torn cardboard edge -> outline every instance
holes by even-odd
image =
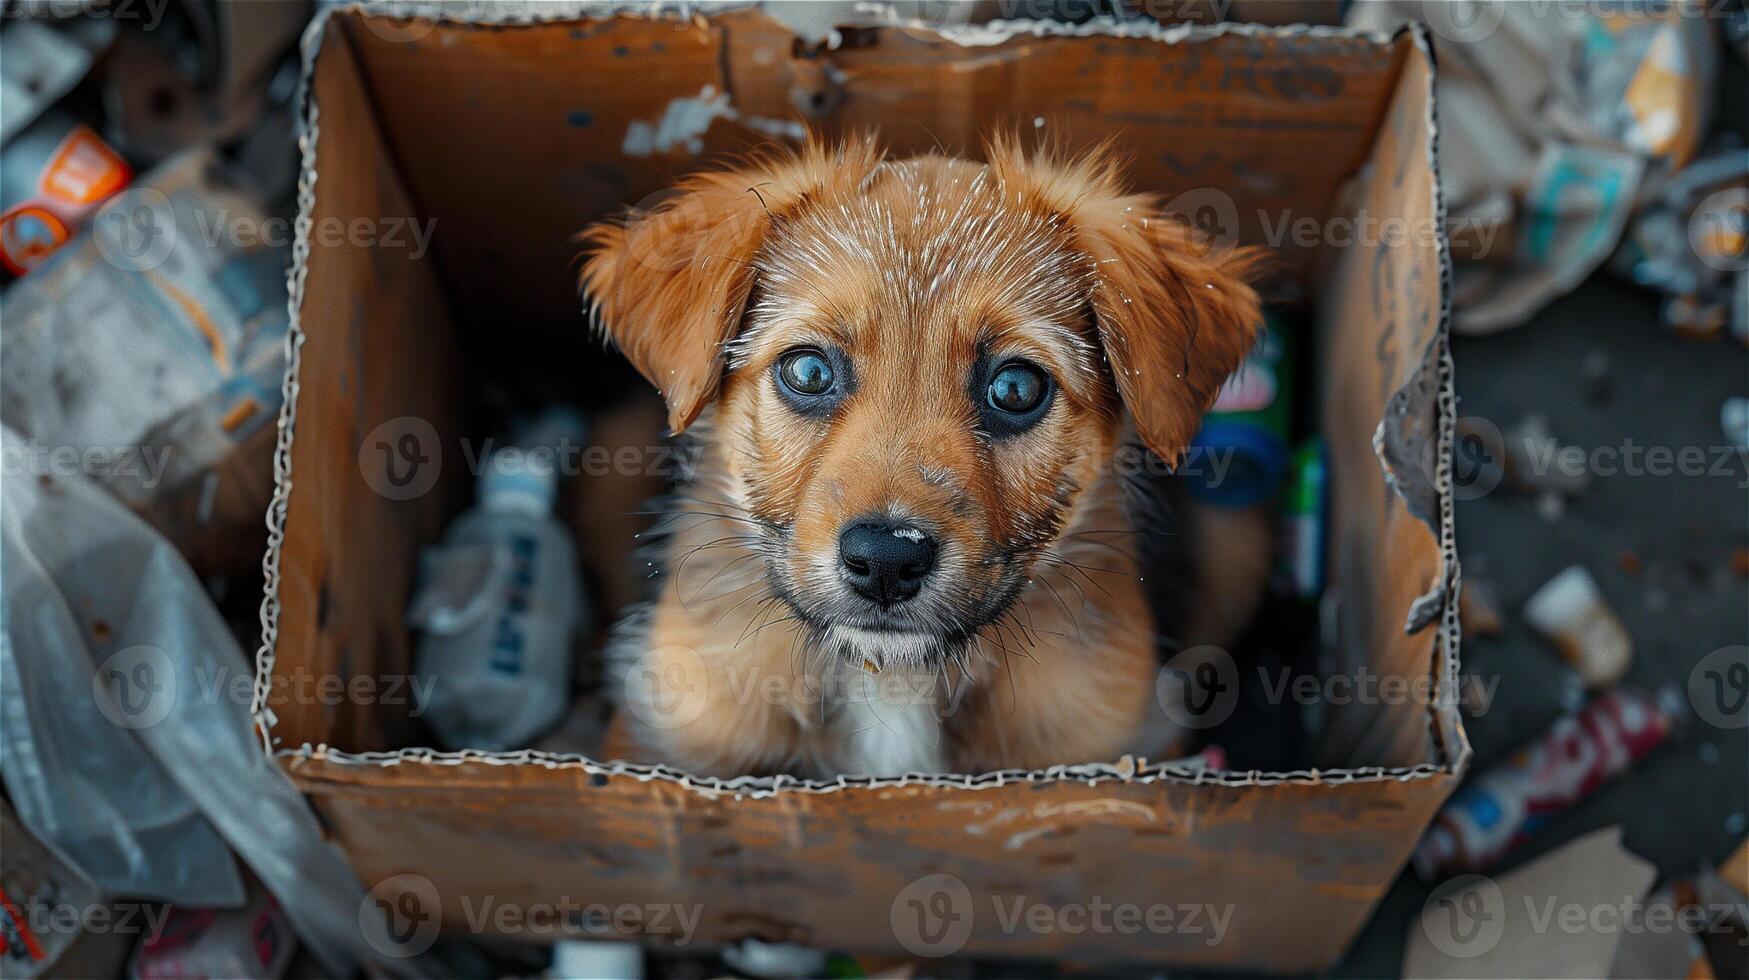
[[[291,465],[303,332],[301,314],[311,246],[320,110],[313,97],[314,71],[335,13],[466,26],[527,26],[583,19],[629,16],[678,20],[760,6],[756,3],[634,3],[623,0],[543,0],[530,4],[500,0],[371,0],[317,11],[300,40],[301,69],[296,96],[296,131],[300,156],[295,230],[287,276],[289,323],[277,442],[273,454],[274,493],[266,514],[268,545],[263,558],[264,592],[259,616],[262,630],[251,709],[265,753],[292,767],[311,760],[343,765],[388,767],[408,763],[448,766],[476,763],[582,769],[590,774],[672,782],[705,795],[765,796],[787,791],[818,793],[911,786],[982,788],[1073,780],[1092,785],[1104,780],[1253,786],[1286,783],[1331,784],[1427,779],[1459,772],[1471,754],[1452,699],[1459,684],[1457,591],[1459,580],[1451,486],[1455,415],[1454,370],[1449,347],[1451,261],[1438,168],[1435,92],[1437,69],[1425,27],[1416,23],[1388,33],[1308,24],[1279,28],[1250,24],[1178,24],[1098,18],[1081,24],[1020,20],[940,28],[901,18],[869,26],[912,28],[961,46],[988,46],[1022,35],[1131,38],[1174,44],[1223,36],[1336,38],[1389,46],[1406,33],[1427,62],[1427,161],[1432,174],[1441,296],[1438,321],[1421,369],[1388,401],[1390,409],[1429,411],[1426,397],[1416,400],[1408,389],[1426,386],[1425,372],[1432,366],[1438,378],[1432,432],[1435,467],[1430,487],[1419,487],[1414,501],[1381,447],[1391,443],[1383,420],[1374,441],[1388,485],[1438,535],[1443,571],[1428,593],[1413,604],[1405,631],[1415,633],[1441,618],[1432,653],[1437,695],[1427,709],[1440,762],[1404,767],[1366,767],[1278,772],[1195,772],[1144,762],[1099,763],[976,774],[916,774],[893,778],[699,777],[667,768],[540,752],[441,751],[425,748],[356,753],[305,744],[295,749],[274,748],[275,716],[269,705],[280,613],[280,566],[292,480]],[[823,43],[828,49],[842,38],[835,29]],[[1438,516],[1424,499],[1430,491]]]
[[[389,752],[354,753],[306,744],[297,749],[280,750],[274,755],[293,769],[308,762],[387,767],[408,763],[449,766],[477,763],[499,766],[531,765],[549,769],[577,769],[592,775],[631,777],[643,782],[658,781],[680,785],[705,795],[762,798],[787,790],[821,794],[851,789],[886,789],[910,786],[993,789],[1016,783],[1037,784],[1072,779],[1092,786],[1104,782],[1144,784],[1159,782],[1194,785],[1250,786],[1282,784],[1337,785],[1422,779],[1445,774],[1445,768],[1430,763],[1409,767],[1361,767],[1350,769],[1239,772],[1179,768],[1170,763],[1125,762],[1061,765],[1032,770],[1013,769],[974,774],[910,774],[899,777],[838,777],[832,780],[811,780],[788,776],[700,777],[667,767],[622,762],[602,763],[577,754],[561,754],[531,750],[495,753],[478,750],[444,751],[416,747]]]
[[[827,52],[841,48],[845,29],[889,28],[914,31],[967,47],[995,46],[1017,37],[1101,37],[1163,41],[1169,43],[1218,35],[1288,38],[1302,37],[1344,39],[1382,46],[1392,44],[1408,27],[1390,31],[1317,24],[1296,24],[1279,27],[1239,22],[1166,24],[1151,18],[1120,20],[1106,14],[1080,23],[1030,19],[997,19],[979,24],[932,24],[920,18],[901,16],[893,6],[876,2],[857,3],[857,13],[869,15],[868,21],[836,26],[819,39],[801,38]],[[305,33],[319,32],[320,23],[336,12],[465,26],[516,26],[624,16],[682,21],[763,6],[758,0],[475,0],[357,0],[341,7],[322,9]],[[1420,44],[1423,48],[1431,59],[1431,46]]]
[[[1410,634],[1420,631],[1435,614],[1440,617],[1432,668],[1437,679],[1435,703],[1448,709],[1429,708],[1434,747],[1443,753],[1452,772],[1462,773],[1467,767],[1473,751],[1456,710],[1461,684],[1461,623],[1460,619],[1461,565],[1457,552],[1453,484],[1456,419],[1455,362],[1450,344],[1454,271],[1451,242],[1447,230],[1448,208],[1440,172],[1437,97],[1438,63],[1427,26],[1418,22],[1409,28],[1413,43],[1427,61],[1429,72],[1426,106],[1427,160],[1432,178],[1431,186],[1440,300],[1433,342],[1437,349],[1429,351],[1427,361],[1435,364],[1437,373],[1433,443],[1433,486],[1437,507],[1437,526],[1433,514],[1423,515],[1437,535],[1442,561],[1442,580],[1412,604],[1405,627]]]

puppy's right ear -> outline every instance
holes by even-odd
[[[657,387],[668,407],[670,429],[678,434],[690,425],[716,396],[725,364],[724,345],[737,334],[754,284],[753,263],[772,229],[832,182],[858,181],[879,162],[879,151],[867,140],[831,149],[811,141],[800,153],[758,159],[741,168],[697,174],[681,182],[674,194],[653,208],[631,214],[624,223],[595,224],[581,235],[588,248],[579,283],[593,318],[644,377]]]

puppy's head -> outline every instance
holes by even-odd
[[[720,448],[722,491],[761,527],[769,582],[822,643],[856,659],[917,663],[952,652],[1007,609],[1074,519],[1114,451],[1126,411],[1143,443],[1167,461],[1180,459],[1218,389],[1249,349],[1259,317],[1258,300],[1244,280],[1253,255],[1205,248],[1149,196],[1127,194],[1106,155],[1068,159],[998,141],[987,148],[987,164],[933,156],[891,162],[869,142],[822,148],[689,178],[670,201],[621,225],[591,228],[583,288],[616,343],[665,397],[674,430],[684,430],[715,404],[709,438]]]

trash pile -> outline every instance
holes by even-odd
[[[1411,20],[1427,23],[1440,63],[1441,172],[1458,266],[1454,289],[1454,328],[1461,333],[1489,333],[1515,326],[1602,267],[1664,294],[1663,322],[1677,332],[1704,337],[1731,336],[1749,344],[1749,171],[1749,148],[1734,131],[1709,138],[1720,71],[1744,71],[1742,42],[1727,43],[1744,19],[1742,9],[1719,4],[1717,16],[1700,16],[1683,4],[1627,5],[1613,11],[1460,0],[1385,0],[1348,6],[1346,26],[1383,30]]]
[[[0,346],[0,453],[5,461],[0,527],[4,590],[0,610],[0,771],[7,799],[0,811],[0,971],[10,976],[282,976],[298,950],[310,966],[337,976],[385,958],[365,943],[359,927],[364,890],[298,793],[262,749],[251,722],[253,628],[285,357],[287,264],[294,160],[289,110],[296,38],[310,12],[304,3],[183,3],[156,5],[10,4],[0,25]]]

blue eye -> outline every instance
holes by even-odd
[[[1003,412],[1015,415],[1023,415],[1039,407],[1047,392],[1047,380],[1043,372],[1030,364],[1022,362],[1011,362],[998,370],[990,380],[987,390],[986,399],[991,407]]]
[[[807,397],[817,397],[830,391],[834,383],[834,374],[832,366],[822,352],[812,348],[798,348],[784,354],[780,360],[778,374],[781,383],[793,393]]]

